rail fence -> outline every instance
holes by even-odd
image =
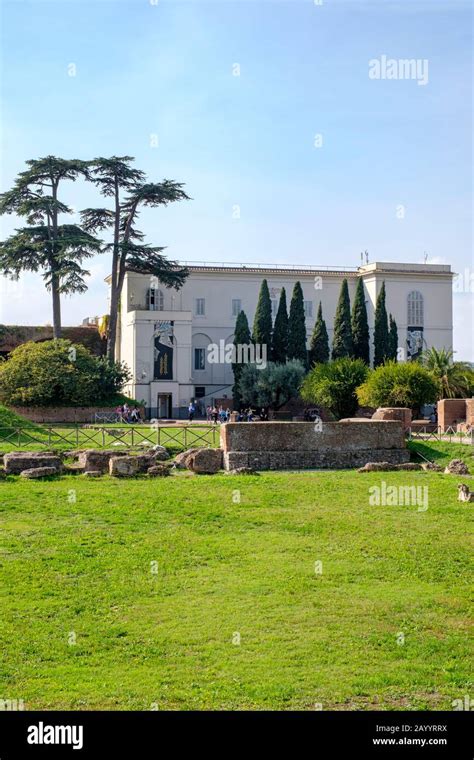
[[[443,441],[455,443],[460,443],[474,445],[474,429],[463,431],[456,430],[452,427],[449,427],[444,430],[438,427],[436,430],[429,429],[433,426],[421,427],[407,429],[407,435],[408,439],[428,441],[430,440],[439,441]]]
[[[36,427],[32,426],[0,426],[0,448],[7,446],[10,450],[14,447],[21,449],[30,449],[108,448],[124,446],[133,449],[145,448],[156,444],[182,450],[193,447],[219,447],[220,433],[218,426],[180,426],[175,428],[144,424],[137,426],[127,424],[122,427],[94,425],[87,426],[72,424],[63,426],[57,425]]]

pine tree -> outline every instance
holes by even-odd
[[[353,345],[349,295],[347,279],[344,278],[341,287],[334,323],[334,331],[332,349],[332,360],[346,357],[351,358],[353,355]]]
[[[314,327],[311,339],[309,355],[309,365],[311,366],[316,363],[327,363],[329,359],[329,344],[326,324],[322,316],[322,305],[320,301],[318,309],[317,318]]]
[[[369,331],[366,304],[365,302],[363,280],[360,276],[358,279],[353,307],[352,314],[353,357],[362,359],[368,366],[370,362],[369,337]]]
[[[382,364],[389,356],[389,334],[388,321],[386,309],[386,296],[385,281],[383,281],[376,303],[374,330],[374,368]]]
[[[272,327],[272,312],[270,295],[267,281],[265,278],[262,282],[259,294],[257,306],[254,318],[252,337],[253,343],[262,346],[266,346],[267,353],[270,354],[271,347]]]
[[[236,359],[238,356],[237,347],[240,345],[251,345],[251,336],[248,321],[245,313],[242,309],[237,317],[233,343],[236,348]],[[234,383],[232,391],[233,399],[233,410],[241,410],[242,400],[239,388],[239,384],[242,371],[245,366],[243,363],[233,363],[232,367],[234,378]]]
[[[83,293],[87,288],[84,277],[89,274],[82,266],[83,261],[101,251],[100,241],[89,233],[87,229],[76,224],[59,224],[60,214],[72,214],[72,209],[59,198],[63,181],[75,181],[78,177],[88,177],[89,166],[87,162],[76,159],[68,160],[50,155],[42,158],[26,161],[28,168],[19,174],[12,189],[0,195],[0,214],[15,214],[26,219],[28,225],[19,229],[0,245],[0,274],[17,280],[24,271],[42,272],[46,287],[52,294],[53,332],[54,338],[61,338],[61,294]]]
[[[166,179],[159,183],[149,182],[144,172],[131,166],[134,159],[129,156],[113,156],[109,158],[101,157],[89,162],[88,177],[99,189],[103,196],[110,199],[112,208],[88,208],[81,211],[81,219],[86,231],[93,233],[108,230],[109,239],[104,248],[112,253],[112,267],[110,282],[110,310],[108,324],[107,355],[110,360],[114,361],[119,309],[125,276],[127,271],[150,275],[152,279],[177,290],[183,285],[189,273],[187,269],[163,256],[164,247],[144,244],[144,235],[135,225],[143,207],[160,208],[174,202],[189,199],[181,183]]]
[[[390,313],[389,318],[389,359],[397,362],[398,354],[398,331],[397,324],[395,320]]]
[[[307,364],[306,330],[303,292],[299,280],[294,285],[290,307],[288,327],[288,360],[296,359],[301,361],[306,368]]]
[[[275,320],[272,338],[272,347],[271,358],[274,363],[286,363],[288,352],[288,319],[286,295],[284,286],[281,291],[277,314]]]

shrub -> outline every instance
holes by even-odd
[[[361,404],[378,407],[392,406],[405,407],[416,409],[423,405],[435,402],[438,394],[438,385],[429,371],[416,362],[397,363],[393,362],[387,362],[370,373],[367,379],[357,392],[358,399]]]
[[[369,369],[362,359],[341,358],[325,364],[316,364],[305,379],[301,391],[301,396],[305,401],[315,403],[326,407],[339,419],[353,416],[358,409],[358,402],[356,390],[365,380]]]
[[[124,384],[129,377],[129,372],[123,364],[109,362],[105,359],[94,356],[83,346],[64,339],[39,342],[28,342],[13,350],[9,359],[0,365],[0,400],[9,405],[23,406],[34,405],[41,406],[60,405],[83,406],[100,403],[118,394]]]

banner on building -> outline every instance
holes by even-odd
[[[160,321],[155,324],[154,355],[154,378],[157,380],[173,380],[173,362],[174,340],[174,321]]]

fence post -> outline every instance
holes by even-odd
[[[103,426],[101,430],[102,436],[102,447],[105,448],[105,429]]]
[[[131,433],[131,443],[132,449],[134,446],[134,426],[132,426]]]
[[[184,429],[184,448],[186,451],[187,447],[187,426],[184,426],[183,431]]]

